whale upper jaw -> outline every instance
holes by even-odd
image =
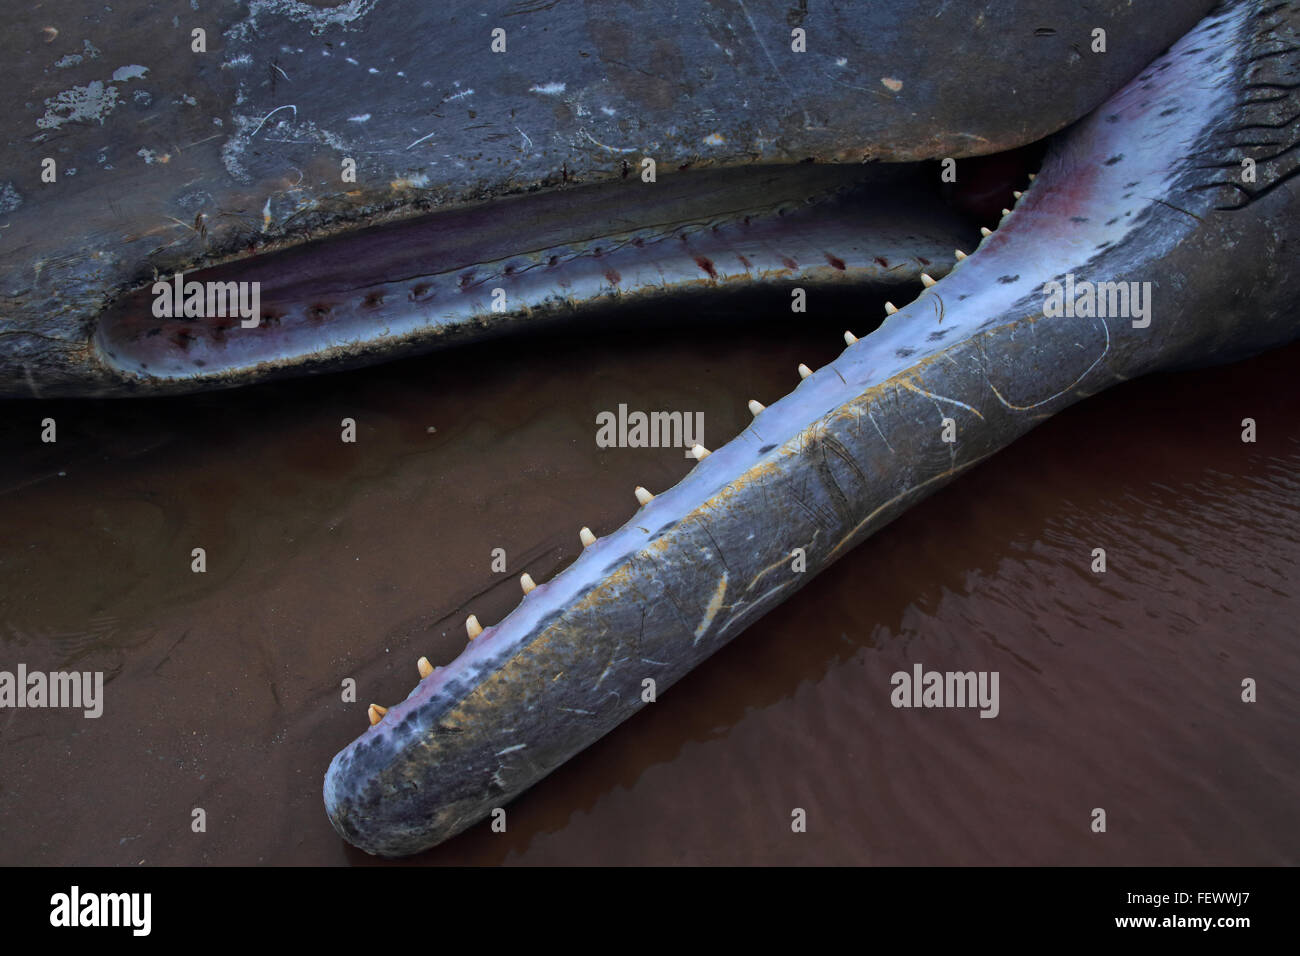
[[[1233,357],[1295,339],[1300,268],[1286,250],[1300,221],[1289,149],[1300,137],[1295,74],[1300,9],[1240,3],[1221,8],[1054,146],[1032,186],[976,250],[867,336],[848,335],[840,358],[801,379],[786,397],[755,406],[751,427],[706,455],[678,485],[646,500],[626,525],[587,546],[576,561],[550,581],[528,588],[518,608],[487,629],[472,618],[465,652],[418,682],[411,693],[333,759],[325,780],[325,808],[341,836],[373,854],[406,855],[440,842],[500,806],[643,706],[645,680],[663,690],[824,567],[905,510],[1062,408],[1119,381],[1154,370]],[[1256,181],[1244,184],[1229,177],[1255,159]],[[1072,290],[1069,310],[1051,303],[1055,288]],[[1242,133],[1281,130],[1266,143]]]
[[[213,267],[239,282],[269,254],[301,248],[310,267],[328,254],[318,240],[382,226],[404,236],[402,222],[436,210],[453,218],[520,197],[598,188],[625,203],[648,158],[658,165],[657,197],[701,172],[804,162],[908,161],[989,154],[1036,142],[1081,117],[1196,22],[1211,0],[1151,0],[1142,7],[1114,0],[1082,10],[1067,0],[1007,0],[995,26],[985,10],[952,4],[937,12],[912,0],[822,6],[809,13],[678,0],[671,16],[653,5],[592,17],[574,7],[495,11],[508,37],[506,53],[488,51],[492,5],[352,2],[326,11],[299,4],[232,5],[205,15],[207,52],[188,50],[184,30],[137,16],[130,0],[85,23],[86,46],[68,30],[0,57],[12,130],[28,133],[0,191],[0,396],[145,395],[246,384],[269,377],[342,368],[491,332],[462,308],[447,330],[447,290],[439,291],[430,331],[392,313],[392,295],[379,307],[331,300],[266,303],[266,329],[213,321],[189,330],[148,325],[119,338],[107,326],[136,292],[149,293],[156,281]],[[573,205],[510,223],[516,246],[497,255],[484,232],[471,288],[502,256],[535,254]],[[583,307],[612,287],[602,271],[577,277],[572,300]],[[565,312],[555,289],[550,307],[505,313],[526,322]],[[682,270],[669,287],[708,279],[690,257]],[[310,335],[295,329],[289,305],[317,317]],[[1097,28],[1111,38],[1105,54],[1082,53]],[[456,285],[461,278],[434,262],[419,267]],[[806,256],[790,277],[817,282]],[[895,251],[904,259],[931,259],[921,245]],[[1002,55],[1009,38],[1019,36],[1019,63]],[[795,29],[810,37],[806,53],[795,52]],[[66,19],[81,18],[76,0],[66,0]],[[43,181],[45,158],[54,163],[54,182]],[[58,1],[42,13],[58,20]],[[884,246],[874,255],[897,264]],[[109,71],[107,60],[133,65]]]

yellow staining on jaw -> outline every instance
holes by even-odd
[[[694,632],[694,643],[698,643],[713,621],[722,606],[723,599],[725,595],[729,578],[728,574],[724,572],[713,594],[702,618]]]

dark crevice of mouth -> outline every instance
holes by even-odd
[[[947,167],[941,162],[844,166],[805,164],[667,174],[654,184],[627,182],[557,190],[435,213],[165,278],[128,294],[104,311],[93,342],[105,367],[145,385],[236,384],[269,376],[350,368],[380,359],[591,315],[602,321],[642,321],[650,311],[727,307],[728,291],[747,286],[768,289],[789,287],[825,288],[845,283],[887,290],[914,286],[922,271],[941,277],[953,262],[953,249],[978,245],[978,226],[994,222],[1044,154],[1043,142]]]

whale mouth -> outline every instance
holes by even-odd
[[[1038,143],[1008,152],[952,163],[832,165],[814,163],[673,171],[646,183],[634,172],[622,181],[539,191],[361,229],[166,277],[120,297],[100,316],[92,346],[101,364],[118,378],[149,391],[183,391],[311,372],[331,371],[582,316],[630,314],[648,306],[672,314],[699,310],[732,292],[772,287],[811,289],[849,284],[885,298],[910,295],[923,274],[936,279],[949,272],[956,250],[973,249],[1004,207],[1013,206],[1046,147]],[[785,291],[779,307],[790,308],[791,291]]]
[[[1074,402],[1131,377],[1196,361],[1223,361],[1294,339],[1295,258],[1282,253],[1296,218],[1289,183],[1296,177],[1297,89],[1286,64],[1246,68],[1291,52],[1240,3],[1207,18],[1114,97],[1051,143],[1030,186],[1018,190],[996,224],[941,277],[917,270],[914,299],[877,324],[854,315],[839,356],[815,371],[802,364],[788,394],[750,399],[751,423],[719,448],[692,447],[697,463],[679,483],[657,494],[638,486],[634,517],[602,537],[583,527],[581,555],[546,582],[522,574],[520,603],[500,621],[485,626],[469,612],[466,649],[439,669],[421,660],[418,684],[393,707],[370,706],[370,727],[334,757],[323,785],[326,810],[340,835],[369,852],[397,856],[426,849],[480,820],[652,701],[642,690],[670,685],[835,560],[907,509]],[[1245,189],[1223,173],[1245,159],[1267,171]],[[1260,250],[1225,263],[1224,248]],[[1280,143],[1260,130],[1282,130]]]

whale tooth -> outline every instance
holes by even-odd
[[[483,631],[483,629],[475,615],[472,614],[467,617],[465,626],[468,636],[471,641],[477,638]]]
[[[371,703],[368,707],[368,718],[372,726],[378,724],[387,713],[387,708],[376,704]]]
[[[844,340],[846,345],[850,346],[856,343],[859,339],[850,331],[844,331]]]
[[[801,363],[798,367],[798,372],[801,379],[805,379],[813,374],[811,369],[806,365]]]
[[[702,460],[710,454],[712,453],[699,444],[695,444],[690,451],[691,455],[697,459],[697,461]]]
[[[520,576],[520,583],[523,593],[526,595],[536,588],[536,584],[529,574],[526,572]]]
[[[1028,180],[1032,182],[1036,179],[1036,174],[1032,173],[1031,173],[1029,174],[1028,175]]]
[[[1004,208],[1002,210],[1002,216],[1004,217],[1010,215],[1011,210]]]
[[[655,496],[642,486],[636,486],[634,493],[640,505],[647,505]]]
[[[748,403],[748,408],[752,415],[756,417],[765,409],[765,406],[755,400],[750,399]]]
[[[580,540],[584,548],[588,547],[595,543],[597,539],[590,529],[584,526],[579,533]]]
[[[1019,191],[1013,191],[1013,196],[1017,201],[1023,196],[1023,192]]]
[[[931,287],[936,284],[936,280],[927,274],[923,272],[920,275],[921,283],[927,288]]]
[[[900,310],[890,302],[886,301],[884,305],[885,311],[887,315],[891,315],[896,313]]]
[[[958,262],[967,258],[967,254],[959,249],[955,251],[955,257]]]
[[[421,678],[422,679],[426,678],[434,672],[434,668],[426,656],[421,656],[417,662],[417,668]]]
[[[991,230],[986,227],[981,227],[980,230],[982,236],[986,238],[992,234],[992,230]]]

